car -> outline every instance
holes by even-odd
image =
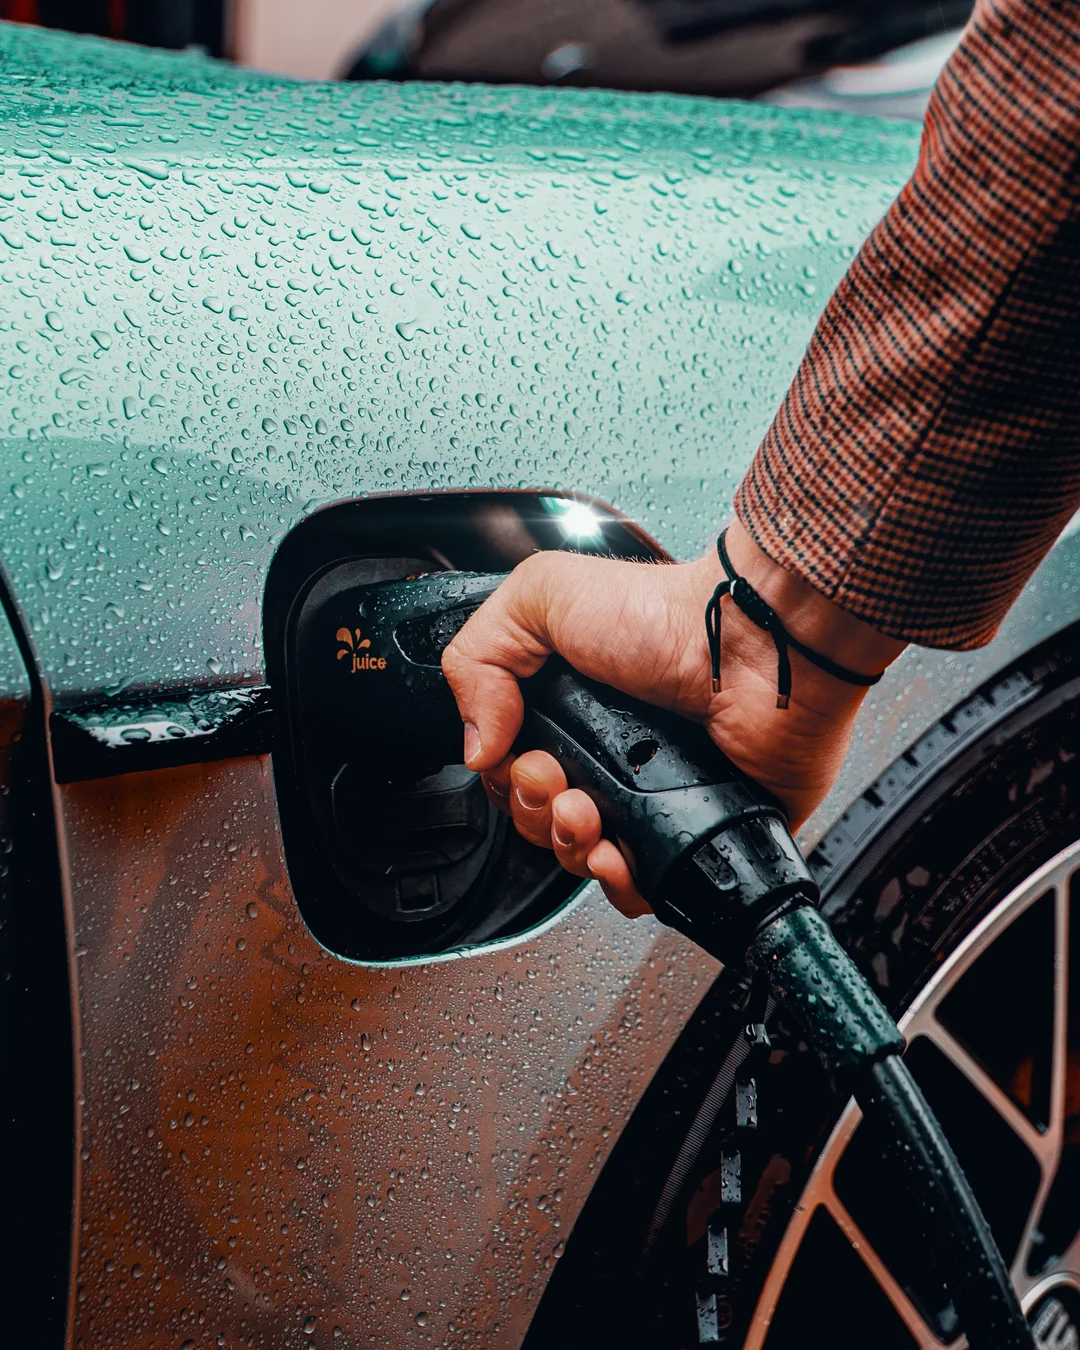
[[[452,567],[502,571],[540,546],[688,558],[708,546],[835,283],[914,165],[917,127],[830,112],[597,90],[289,82],[187,55],[0,26],[2,486],[0,497],[5,1123],[11,1331],[44,1346],[586,1346],[936,1346],[953,1340],[955,1313],[868,1155],[856,1112],[781,1018],[765,1018],[759,991],[650,917],[632,923],[509,833],[459,765],[407,772],[317,719],[319,671],[348,672],[361,699],[383,707],[362,624],[319,626],[326,588]],[[908,650],[866,700],[840,780],[801,834],[830,922],[908,1034],[908,1059],[980,1197],[1043,1347],[1073,1344],[1077,1329],[1080,993],[1070,982],[1077,944],[1080,536],[1070,528],[1039,568],[991,645],[971,654]]]
[[[952,41],[971,14],[971,1],[884,0],[875,6],[843,4],[830,0],[581,0],[569,6],[532,0],[407,0],[398,4],[350,63],[323,57],[329,68],[342,68],[349,78],[465,79],[497,83],[562,84],[745,97],[807,79],[816,98],[903,92],[907,100],[891,99],[893,115],[910,116],[911,95],[920,89],[944,30],[955,30]],[[885,64],[828,73],[822,90],[812,76],[884,55]],[[335,28],[327,27],[325,42],[329,48]],[[806,97],[801,86],[791,96]]]

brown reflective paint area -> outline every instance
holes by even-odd
[[[319,948],[298,916],[284,870],[269,759],[254,758],[77,784],[60,789],[75,926],[83,1082],[73,1342],[79,1346],[350,1345],[459,1344],[516,1347],[594,1179],[644,1088],[715,973],[715,963],[651,921],[627,922],[593,892],[531,939],[463,958],[382,969],[349,964]]]

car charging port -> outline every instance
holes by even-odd
[[[490,804],[478,776],[455,764],[413,777],[372,782],[372,776],[354,763],[345,763],[332,784],[332,809],[339,857],[365,890],[365,903],[388,919],[409,922],[439,917],[454,909],[480,878],[491,854],[501,846],[502,820]]]
[[[557,910],[580,884],[556,865],[551,853],[525,843],[489,802],[479,777],[428,742],[413,744],[371,732],[347,733],[328,688],[346,688],[373,729],[393,714],[394,688],[351,599],[366,586],[444,570],[505,572],[536,550],[565,548],[636,559],[663,559],[663,551],[633,525],[602,505],[565,495],[522,492],[480,492],[389,497],[337,504],[310,516],[284,540],[270,569],[264,603],[264,640],[275,713],[273,763],[286,859],[300,912],[320,942],[344,957],[382,961],[422,957],[522,933]]]

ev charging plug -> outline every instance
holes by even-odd
[[[1032,1350],[1032,1338],[996,1246],[966,1179],[925,1100],[900,1057],[905,1042],[891,1017],[817,911],[818,888],[798,850],[779,804],[726,760],[702,728],[582,676],[556,656],[521,686],[526,712],[517,748],[546,750],[558,759],[570,783],[595,800],[607,833],[633,857],[636,884],[658,918],[727,964],[765,976],[777,1000],[840,1087],[858,1100],[884,1163],[893,1166],[949,1291],[972,1350]],[[503,579],[502,575],[442,572],[403,581],[341,590],[326,598],[315,631],[363,629],[372,673],[359,697],[357,682],[329,662],[318,683],[327,735],[344,738],[406,765],[436,766],[461,762],[462,724],[439,662],[447,644]]]

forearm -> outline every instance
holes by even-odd
[[[738,517],[760,547],[784,569],[881,633],[934,645],[967,648],[989,639],[1021,586],[1080,502],[1080,232],[1076,164],[1080,133],[1080,10],[1023,0],[982,3],[932,99],[917,171],[864,247],[825,311],[795,381],[736,498]]]

